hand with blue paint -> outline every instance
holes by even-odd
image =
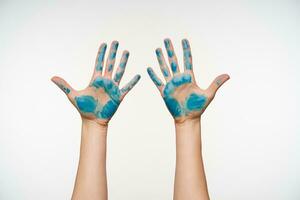
[[[177,60],[172,43],[171,43],[170,39],[165,39],[164,43],[167,53],[170,68],[167,64],[162,52],[161,48],[156,49],[156,54],[161,71],[166,81],[166,85],[161,81],[155,73],[152,68],[148,68],[147,71],[150,77],[159,90],[163,98],[168,109],[174,118],[176,122],[182,122],[188,119],[199,118],[209,104],[213,99],[217,91],[229,78],[228,74],[224,74],[217,77],[206,90],[202,89],[196,84],[195,77],[193,72],[193,68],[191,50],[190,45],[187,39],[182,40],[183,53],[184,65],[184,71],[180,72]]]
[[[107,58],[105,68],[104,67],[104,59],[107,46],[104,42],[100,47],[97,55],[96,62],[94,72],[91,80],[89,84],[85,89],[78,91],[72,88],[65,80],[61,78],[56,76],[51,79],[66,95],[71,102],[78,110],[83,118],[92,120],[102,125],[107,125],[107,124],[119,106],[119,105],[128,92],[132,89],[139,80],[141,75],[137,75],[126,85],[120,89],[119,85],[125,70],[126,65],[129,55],[129,51],[124,51],[119,65],[115,73],[113,79],[112,77],[116,56],[117,51],[119,43],[117,41],[113,41],[110,48],[109,54]]]

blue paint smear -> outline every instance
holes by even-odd
[[[177,64],[174,62],[171,63],[171,68],[173,72],[176,72],[177,70]]]
[[[188,83],[191,83],[192,79],[190,74],[180,74],[180,75],[173,77],[173,79],[167,83],[165,87],[163,92],[165,96],[167,96],[172,95],[174,91],[176,88]]]
[[[167,107],[170,112],[174,117],[178,117],[182,115],[182,111],[181,107],[179,103],[175,98],[169,97],[165,97],[164,100]]]
[[[169,73],[167,69],[165,68],[163,68],[163,75],[166,77],[170,76],[169,75]]]
[[[166,48],[170,48],[170,40],[169,39],[165,39],[164,42]]]
[[[156,52],[155,50],[157,57],[161,57],[162,55],[160,49],[156,49]]]
[[[113,67],[113,65],[111,63],[108,67],[108,71],[112,71]]]
[[[183,49],[188,49],[189,48],[189,44],[187,40],[185,39],[182,41]]]
[[[114,79],[115,82],[119,82],[122,76],[123,72],[116,72]]]
[[[114,101],[118,102],[120,101],[120,97],[121,95],[118,86],[109,79],[101,77],[98,77],[93,81],[92,86],[93,86],[97,88],[103,88],[104,90]]]
[[[102,71],[103,69],[103,64],[102,66],[104,58],[107,46],[106,43],[100,51],[98,58],[98,60],[96,68],[97,71]]]
[[[184,52],[184,57],[189,58],[191,57],[191,52],[187,50],[185,51]]]
[[[97,113],[97,116],[103,118],[103,119],[107,119],[111,118],[116,111],[119,105],[119,104],[113,101],[114,100],[109,100],[103,107],[100,113]]]
[[[167,53],[170,58],[173,57],[174,53],[172,50],[168,49],[167,48]]]
[[[75,99],[76,103],[80,111],[90,113],[94,112],[95,108],[96,110],[97,102],[93,96],[81,95],[83,96],[75,97]]]
[[[125,56],[126,60],[127,60],[129,56],[129,52],[126,52]]]
[[[195,93],[193,93],[189,95],[186,100],[186,103],[185,103],[188,110],[192,111],[197,110],[201,110],[204,106],[207,100],[207,99],[204,95],[200,95]]]
[[[186,61],[185,64],[185,66],[187,70],[191,70],[192,68],[192,64],[188,61]]]
[[[156,76],[151,68],[147,68],[147,71],[150,77],[157,86],[161,86],[162,84],[162,83]]]
[[[121,67],[119,68],[125,69],[126,63],[127,62],[121,62],[119,66]]]
[[[61,84],[58,84],[59,87],[67,94],[71,93],[70,92],[70,89]]]

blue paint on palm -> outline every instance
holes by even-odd
[[[192,78],[190,74],[180,74],[182,75],[175,76],[172,80],[167,83],[163,92],[164,94],[164,96],[168,96],[172,95],[175,89],[180,86],[184,84],[190,83],[192,82]]]
[[[198,94],[194,93],[193,93],[191,94],[187,97],[187,98],[185,103],[186,107],[189,111],[201,110],[204,106],[207,100],[207,98],[203,95]]]
[[[102,77],[98,77],[93,81],[94,82],[90,85],[98,89],[103,89],[111,99],[109,100],[103,105],[96,99],[92,96],[86,95],[75,97],[75,101],[77,105],[77,106],[81,112],[89,114],[94,114],[97,118],[104,119],[110,119],[116,111],[120,103],[120,95],[121,97],[120,91],[117,85],[110,80]]]
[[[78,107],[80,110],[80,111],[88,113],[93,113],[95,110],[97,106],[97,102],[98,103],[96,99],[93,96],[83,95],[82,96],[76,97],[75,98],[76,103]]]
[[[188,84],[192,82],[192,78],[190,74],[180,74],[180,75],[173,77],[173,79],[167,83],[163,91],[163,97],[166,105],[171,114],[176,118],[182,116],[189,114],[191,112],[196,111],[200,111],[205,105],[207,101],[207,99],[204,95],[193,93],[192,93],[182,102],[180,102],[176,99],[175,99],[173,95],[175,91],[178,87],[185,85],[183,84]]]
[[[170,112],[174,117],[178,117],[182,115],[182,111],[183,111],[180,104],[179,103],[175,98],[171,97],[164,97],[164,100],[167,107]]]
[[[106,93],[116,102],[119,103],[121,94],[120,95],[120,91],[118,87],[114,82],[109,79],[101,77],[98,77],[93,81],[92,86],[93,86],[97,88],[103,88]]]
[[[101,111],[102,112],[98,112],[100,113],[96,115],[98,116],[100,114],[101,117],[105,119],[107,119],[111,118],[116,111],[119,105],[119,103],[118,105],[115,101],[111,100],[107,102],[103,107]]]

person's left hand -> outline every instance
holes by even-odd
[[[206,108],[210,103],[213,99],[218,89],[230,78],[228,74],[223,74],[217,77],[206,90],[202,89],[197,85],[194,75],[193,70],[191,50],[188,40],[184,39],[183,38],[182,43],[184,58],[184,71],[180,72],[177,60],[172,43],[171,43],[170,39],[165,39],[164,42],[167,52],[170,68],[167,64],[162,53],[162,49],[160,48],[156,49],[156,53],[160,68],[164,77],[166,81],[166,85],[161,81],[150,67],[147,70],[150,77],[154,83],[157,87],[161,94],[169,111],[175,120],[175,122],[182,122],[188,119],[199,118]]]

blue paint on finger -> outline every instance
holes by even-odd
[[[121,94],[127,93],[127,92],[131,90],[140,79],[141,77],[140,75],[136,75],[127,85],[126,83],[126,86],[121,89]]]
[[[62,84],[58,84],[59,87],[63,90],[65,94],[69,94],[70,93],[70,89],[66,87]]]
[[[167,69],[165,68],[164,67],[162,71],[164,76],[167,77],[169,76],[169,73]]]
[[[183,39],[182,42],[183,49],[189,49],[190,48],[189,43],[187,39]]]
[[[147,68],[147,71],[150,77],[155,84],[155,85],[159,87],[160,85],[161,87],[163,83],[161,82],[155,74],[153,70],[151,69],[153,68]]]
[[[171,68],[173,72],[176,72],[177,70],[177,64],[174,62],[171,63]]]
[[[113,64],[111,64],[108,66],[108,70],[109,72],[112,71],[113,67]]]
[[[123,71],[119,71],[121,72],[116,72],[114,79],[115,82],[119,82],[121,79],[123,75]]]
[[[101,49],[99,53],[98,59],[97,62],[96,70],[98,71],[102,71],[103,69],[103,62],[107,46],[105,43],[104,45]]]

